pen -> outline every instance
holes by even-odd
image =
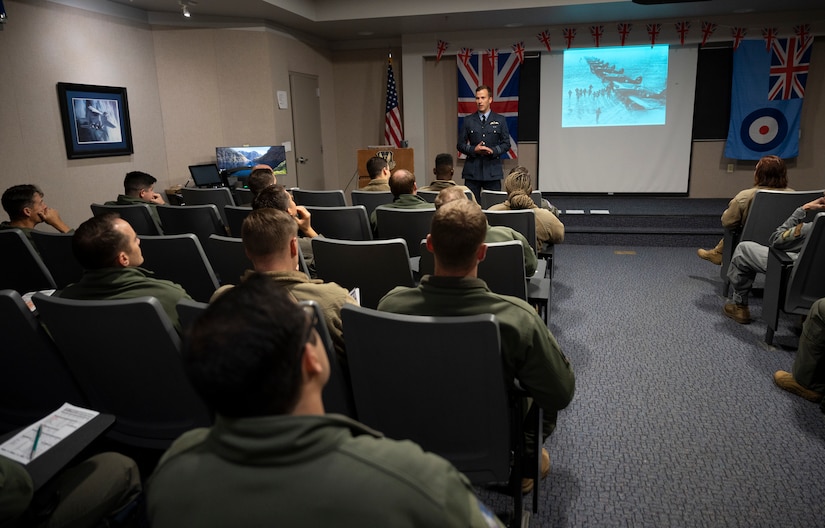
[[[36,449],[38,445],[42,430],[42,425],[39,425],[37,429],[36,433],[31,450],[30,456],[30,460],[32,460],[35,454]]]

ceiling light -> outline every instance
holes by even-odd
[[[181,11],[183,16],[187,18],[191,18],[191,14],[188,8],[188,5],[182,2],[181,7]]]

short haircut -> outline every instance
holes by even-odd
[[[769,155],[761,158],[755,167],[754,180],[755,186],[775,188],[786,188],[788,184],[786,163],[776,155]]]
[[[257,194],[253,200],[252,205],[253,210],[265,208],[271,208],[283,211],[288,211],[290,204],[290,197],[284,186],[279,184],[274,184],[263,189]]]
[[[75,231],[72,238],[72,250],[76,259],[85,270],[93,270],[116,266],[117,256],[122,251],[128,250],[129,240],[121,231],[115,229],[114,224],[121,217],[116,213],[107,213],[91,218],[82,223]]]
[[[127,173],[124,179],[124,191],[126,195],[139,193],[141,190],[151,188],[157,181],[157,179],[151,175],[147,173],[139,171],[133,171],[128,173]]]
[[[437,210],[448,203],[462,199],[469,200],[469,199],[464,190],[456,186],[450,186],[440,191],[436,197],[434,203]]]
[[[275,177],[271,169],[254,169],[250,174],[247,180],[247,187],[255,196],[268,186],[275,184]]]
[[[2,205],[9,217],[11,221],[19,220],[25,216],[23,212],[24,208],[33,206],[35,194],[44,195],[37,186],[30,184],[19,184],[11,187],[5,190],[2,196]]]
[[[512,169],[506,177],[504,183],[506,192],[509,194],[519,190],[529,195],[533,190],[531,178],[528,170],[524,166],[519,166]]]
[[[300,397],[302,378],[302,361],[304,344],[314,337],[309,326],[312,322],[290,297],[287,291],[266,275],[254,274],[210,304],[187,333],[182,352],[184,367],[194,387],[206,403],[220,415],[233,418],[287,414],[293,411]]]
[[[489,97],[492,97],[492,91],[488,85],[484,85],[482,84],[477,87],[475,91],[477,93],[482,90],[486,90]]]
[[[395,198],[397,198],[403,194],[413,194],[415,187],[415,178],[414,174],[407,170],[403,169],[398,169],[389,177],[389,186],[391,191]]]
[[[451,176],[449,172],[453,169],[454,163],[452,154],[446,153],[441,153],[436,156],[435,161],[435,170],[437,177],[443,176]]]
[[[242,224],[241,236],[245,250],[253,256],[264,256],[279,253],[284,250],[291,239],[297,236],[297,223],[293,217],[284,211],[271,208],[260,208],[249,213]]]
[[[380,157],[374,156],[369,159],[366,164],[366,169],[370,179],[374,179],[380,175],[384,168],[389,167],[388,163],[386,159]]]
[[[487,233],[487,220],[485,214],[478,205],[469,200],[455,200],[439,208],[434,214],[431,225],[430,234],[434,253],[440,264],[449,268],[465,268],[474,264],[478,249],[484,241]]]

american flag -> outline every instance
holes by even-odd
[[[518,120],[520,65],[516,53],[496,53],[494,58],[486,51],[468,56],[466,61],[462,60],[457,61],[458,73],[458,107],[457,132],[461,132],[464,117],[477,111],[475,91],[479,85],[491,86],[493,99],[491,110],[505,117],[511,138],[511,150],[501,157],[515,159],[517,155]]]
[[[812,39],[808,39],[804,42],[799,38],[790,38],[786,39],[773,39],[772,44],[772,51],[770,73],[770,86],[768,100],[778,100],[799,99],[803,98],[810,65]]]
[[[385,143],[399,148],[403,137],[403,132],[396,83],[394,78],[391,55],[388,59],[386,100],[385,123]]]

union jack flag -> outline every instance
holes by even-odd
[[[458,52],[458,57],[461,62],[466,65],[471,57],[472,55],[472,49],[468,48],[461,48],[459,54]]]
[[[741,42],[747,34],[747,28],[741,27],[733,27],[731,30],[734,40],[733,49],[736,50],[740,46]]]
[[[714,33],[717,28],[717,24],[711,22],[703,21],[702,24],[702,30],[703,36],[701,44],[702,48],[706,45],[708,38]]]
[[[517,153],[520,64],[516,53],[497,53],[490,55],[489,50],[482,53],[471,54],[466,61],[462,60],[457,61],[458,94],[457,133],[461,132],[464,117],[477,111],[475,91],[479,85],[488,85],[492,91],[492,111],[502,115],[506,118],[511,140],[511,149],[502,158],[517,159]],[[461,158],[465,157],[462,153]]]
[[[549,32],[544,30],[537,35],[538,40],[542,42],[545,46],[548,52],[552,51],[551,48],[551,38]]]
[[[772,46],[773,41],[777,38],[777,28],[762,28],[762,35],[766,42],[766,50],[770,50]]]
[[[442,40],[438,40],[437,43],[437,49],[436,62],[438,63],[441,59],[443,54],[446,50],[448,47],[448,42]]]
[[[771,48],[770,87],[768,94],[768,100],[803,99],[810,63],[813,39],[808,39],[804,42],[798,38],[789,38],[787,39],[774,39]]]
[[[620,35],[620,40],[621,46],[625,46],[626,39],[630,32],[632,28],[632,23],[620,23],[617,25],[617,29]]]
[[[656,39],[661,30],[661,24],[658,23],[654,24],[647,24],[646,28],[649,35],[650,36],[651,46],[655,46]]]
[[[577,32],[576,28],[563,28],[563,36],[565,40],[567,45],[567,49],[571,48],[572,43],[575,38]]]
[[[604,25],[594,25],[590,27],[590,31],[594,41],[596,47],[600,47],[600,39],[604,32]]]
[[[675,23],[675,27],[677,32],[680,36],[680,45],[684,45],[685,40],[686,36],[689,31],[691,27],[691,21],[682,21]]]
[[[524,42],[519,42],[511,46],[513,49],[517,57],[519,64],[523,64],[524,60]]]
[[[811,38],[810,31],[810,24],[802,24],[793,27],[795,33],[803,43]]]

